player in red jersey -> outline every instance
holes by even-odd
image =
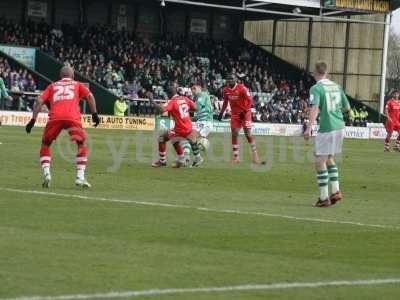
[[[72,68],[68,66],[61,67],[60,75],[61,80],[50,84],[42,94],[38,98],[34,106],[33,115],[31,120],[26,126],[26,132],[30,133],[35,124],[36,119],[44,104],[49,107],[49,119],[43,132],[40,153],[40,160],[44,176],[43,187],[49,188],[51,180],[50,168],[51,158],[50,147],[52,143],[58,136],[63,129],[66,129],[71,137],[71,140],[76,142],[78,147],[76,161],[77,174],[75,183],[77,186],[89,188],[91,186],[85,179],[85,171],[87,160],[87,148],[85,142],[86,136],[81,123],[81,116],[79,108],[79,103],[82,98],[86,100],[92,113],[92,120],[96,128],[100,121],[96,109],[96,105],[94,97],[87,87],[81,83],[73,80],[74,76],[74,72]]]
[[[387,118],[385,126],[387,132],[387,136],[385,140],[384,150],[388,152],[391,151],[390,142],[392,135],[395,130],[398,134],[395,150],[400,151],[400,97],[399,99],[400,94],[397,90],[392,94],[392,98],[388,100],[386,106],[385,111]]]
[[[218,119],[220,122],[229,102],[231,111],[231,125],[232,141],[233,157],[231,162],[234,164],[239,162],[239,133],[242,127],[246,137],[251,147],[252,155],[252,163],[258,163],[259,159],[257,152],[255,138],[251,135],[252,121],[251,108],[253,103],[253,99],[248,90],[243,84],[237,83],[237,79],[234,74],[230,74],[227,79],[227,86],[224,87],[224,101]]]
[[[194,156],[192,167],[198,167],[203,161],[200,152],[195,133],[193,132],[190,112],[196,111],[196,107],[193,101],[186,97],[177,94],[177,89],[173,86],[169,86],[167,92],[170,99],[162,106],[154,102],[152,93],[148,93],[149,99],[159,113],[169,112],[175,123],[175,127],[162,134],[159,139],[159,151],[160,159],[152,164],[153,167],[165,167],[167,162],[166,142],[171,141],[178,156],[178,160],[174,162],[173,167],[175,168],[179,168],[185,165],[185,158],[183,149],[179,142],[184,139],[188,140],[192,148]]]

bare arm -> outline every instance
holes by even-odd
[[[88,104],[90,110],[92,114],[97,113],[97,109],[95,99],[93,95],[91,93],[90,95],[85,98],[85,99]]]
[[[224,98],[223,104],[220,111],[220,115],[223,115],[228,105],[228,99],[226,98]]]
[[[43,104],[44,106],[44,101],[39,97],[35,103],[34,104],[33,108],[32,119],[35,120],[37,119],[38,115],[42,110]]]
[[[44,101],[40,96],[35,103],[34,102],[32,117],[30,121],[28,123],[25,128],[27,133],[29,134],[34,126],[39,113],[42,111],[42,107],[44,103]]]
[[[309,116],[309,121],[307,125],[306,129],[304,133],[304,137],[307,141],[311,136],[311,133],[312,127],[315,123],[319,113],[319,107],[318,105],[314,105],[310,107]]]
[[[351,110],[350,106],[349,106],[342,108],[342,112],[345,113],[347,113],[351,111]]]
[[[228,100],[224,95],[224,99],[223,104],[218,117],[218,120],[221,121],[223,117],[225,111],[228,105]]]
[[[150,102],[154,107],[155,109],[155,113],[158,115],[163,114],[165,111],[165,107],[159,104],[154,101],[154,97],[152,92],[148,91],[146,94]]]
[[[349,102],[347,96],[342,88],[341,92],[342,102],[342,111],[343,113],[347,113],[351,111],[350,103]]]
[[[92,122],[94,123],[94,127],[97,127],[100,123],[100,118],[98,115],[97,111],[96,102],[94,96],[90,93],[88,96],[84,97],[89,106],[90,111],[92,115]]]
[[[392,122],[392,120],[391,120],[388,108],[387,104],[385,107],[385,114],[387,118],[387,119],[391,124]]]

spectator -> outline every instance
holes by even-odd
[[[114,115],[117,116],[121,117],[125,116],[126,110],[127,112],[128,105],[125,100],[121,99],[123,98],[119,98],[115,101],[114,106]]]
[[[208,37],[194,36],[187,37],[167,35],[157,40],[139,39],[134,33],[123,30],[118,31],[106,26],[95,26],[87,28],[64,24],[59,28],[53,28],[42,22],[39,26],[31,21],[24,25],[0,19],[0,42],[35,46],[55,57],[61,62],[72,66],[84,76],[101,84],[117,95],[133,98],[146,98],[146,91],[151,90],[156,97],[166,99],[164,87],[170,84],[177,86],[187,86],[193,82],[207,86],[211,96],[215,97],[213,104],[218,115],[222,96],[222,88],[225,83],[224,77],[229,73],[234,72],[238,74],[241,80],[252,91],[255,101],[254,121],[289,123],[302,123],[306,118],[308,109],[306,99],[311,81],[305,74],[296,74],[280,62],[273,59],[263,50],[245,41],[215,41]],[[21,89],[31,89],[29,74],[18,72],[18,76],[10,77],[10,82],[17,80]]]
[[[348,120],[349,120],[346,125],[349,126],[354,126],[356,117],[356,109],[354,108],[352,109],[351,109],[349,113],[349,117]]]
[[[369,115],[367,110],[366,106],[362,106],[362,108],[361,108],[359,113],[360,119],[360,126],[365,127],[367,126],[368,118]]]
[[[354,107],[353,112],[353,114],[354,120],[352,125],[357,127],[360,126],[360,115],[358,110]]]
[[[2,97],[6,100],[1,103],[1,108],[13,109],[16,110],[29,109],[32,107],[33,103],[29,97],[22,95],[22,92],[30,91],[32,92],[36,91],[36,84],[34,79],[31,74],[29,74],[27,70],[21,68],[17,70],[12,68],[11,67],[7,59],[0,57],[0,79],[5,87],[0,88],[0,101]],[[19,94],[13,98],[7,92],[7,90],[12,93]]]
[[[9,95],[5,86],[4,81],[0,76],[0,100],[2,100],[6,101],[10,102],[12,101],[12,97],[10,96]],[[2,101],[1,108],[2,109],[6,106],[6,102],[4,102]]]

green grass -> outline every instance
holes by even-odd
[[[400,278],[400,212],[398,171],[400,160],[400,153],[382,153],[382,141],[367,141],[345,140],[345,153],[339,167],[345,200],[337,206],[327,209],[312,208],[317,196],[316,182],[312,164],[305,158],[312,148],[301,141],[300,153],[303,163],[293,160],[293,139],[257,137],[260,153],[266,154],[266,144],[273,144],[273,162],[271,170],[264,172],[253,172],[248,161],[248,148],[243,142],[244,162],[235,168],[224,161],[207,161],[201,168],[175,170],[170,168],[155,170],[150,167],[155,140],[151,133],[139,133],[147,140],[141,161],[136,160],[139,149],[134,142],[137,132],[124,131],[90,130],[91,150],[87,175],[94,188],[85,192],[74,187],[74,166],[59,155],[73,157],[64,137],[53,148],[53,182],[49,192],[128,200],[185,205],[190,208],[163,207],[72,198],[53,195],[21,193],[0,190],[0,298],[40,295],[49,296],[116,291],[224,286],[289,282],[306,282],[393,278]],[[41,129],[34,129],[33,135],[26,135],[22,128],[0,127],[0,188],[41,191],[41,173],[38,161]],[[311,289],[305,288],[258,291],[186,294],[142,297],[149,299],[398,299],[400,284],[370,286],[349,286]],[[248,214],[236,214],[195,210],[196,206],[220,210],[228,209],[318,219],[355,222],[389,226],[385,228],[308,221]],[[119,151],[124,139],[128,141],[120,168],[110,172],[113,161],[108,145],[111,139]],[[217,153],[222,154],[222,134],[211,137],[212,144],[218,144]],[[287,143],[286,160],[279,156],[280,143]]]

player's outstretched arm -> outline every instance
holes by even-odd
[[[31,119],[26,126],[26,132],[29,134],[34,126],[39,113],[42,111],[42,107],[44,103],[43,99],[40,96],[35,103],[34,102],[32,117]]]
[[[96,127],[99,125],[100,121],[100,119],[98,115],[97,110],[95,99],[93,95],[91,94],[87,96],[86,99],[85,99],[88,104],[92,117],[92,122],[94,123],[94,127]]]
[[[153,106],[155,109],[155,114],[158,115],[159,115],[165,112],[165,110],[163,106],[159,104],[154,101],[154,97],[152,92],[148,91],[146,94],[150,102]]]

